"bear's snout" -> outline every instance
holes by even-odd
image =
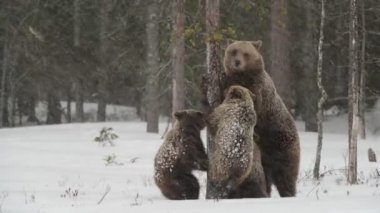
[[[239,66],[241,63],[241,61],[237,59],[236,61],[235,59],[235,66],[238,67],[239,67]]]

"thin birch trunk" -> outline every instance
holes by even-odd
[[[320,32],[318,48],[318,53],[317,76],[317,82],[319,90],[321,94],[321,96],[318,102],[318,111],[317,115],[318,131],[318,141],[316,154],[316,158],[314,167],[313,172],[314,179],[319,179],[320,169],[321,155],[323,140],[323,106],[327,98],[327,94],[323,86],[322,79],[323,52],[324,34],[325,12],[325,0],[321,0],[321,11]]]
[[[349,72],[350,76],[349,95],[350,102],[349,103],[351,109],[350,112],[349,117],[351,121],[349,128],[349,149],[348,172],[348,182],[351,184],[357,184],[357,139],[359,128],[359,87],[359,73],[358,56],[359,50],[358,21],[358,17],[357,0],[350,0],[350,4],[349,33]]]

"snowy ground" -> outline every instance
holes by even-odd
[[[0,129],[0,212],[8,213],[15,212],[40,213],[95,212],[196,212],[218,213],[235,211],[274,212],[374,212],[380,213],[380,178],[376,171],[380,171],[380,163],[369,163],[367,157],[367,148],[372,146],[380,159],[380,136],[370,135],[367,140],[358,142],[358,165],[360,184],[353,186],[347,185],[344,169],[347,159],[347,134],[329,130],[333,129],[345,129],[346,124],[335,119],[327,123],[321,166],[324,177],[320,182],[314,182],[311,177],[317,138],[316,134],[300,131],[302,155],[297,198],[279,198],[277,193],[273,193],[272,198],[265,199],[215,200],[205,200],[205,173],[197,173],[202,185],[201,199],[196,201],[169,201],[163,197],[152,179],[154,155],[161,143],[161,134],[146,134],[144,123],[136,122],[70,124],[6,129]],[[109,146],[103,147],[93,141],[101,127],[112,127],[119,136],[114,147]],[[105,156],[116,155],[114,164],[106,166]],[[159,129],[164,130],[167,124],[162,123]],[[108,189],[110,189],[103,200],[99,202]]]

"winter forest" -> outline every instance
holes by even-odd
[[[380,154],[380,2],[376,0],[321,0],[315,1],[297,0],[83,0],[0,0],[0,157],[0,213],[19,212],[202,212],[260,211],[265,212],[380,212],[380,164],[376,159]],[[265,196],[244,195],[246,186],[229,192],[231,196],[223,197],[221,190],[230,189],[232,180],[222,189],[212,183],[213,176],[222,179],[213,168],[218,150],[218,131],[213,131],[210,121],[229,97],[240,98],[247,95],[256,120],[249,136],[254,154],[259,149],[259,161],[254,157],[250,161],[258,163],[264,175]],[[157,179],[157,166],[178,157],[160,155],[175,128],[185,131],[179,124],[185,116],[203,116],[204,123],[195,126],[207,167],[201,163],[188,174],[195,180],[197,199],[193,200],[181,193],[180,202],[175,202],[163,191],[186,186],[187,176],[178,178],[179,182],[164,190]],[[249,47],[262,58],[263,64],[260,68],[267,72],[286,112],[286,127],[280,116],[264,116],[264,112],[279,108],[275,101],[258,108],[256,103],[266,103],[269,94],[227,76],[229,49],[240,41],[249,41]],[[289,194],[280,187],[286,177],[271,166],[289,169],[291,163],[285,149],[290,149],[297,160],[294,193]],[[278,137],[285,140],[279,129],[288,128],[294,125],[297,156],[289,144],[269,148],[259,142]],[[246,66],[244,61],[237,63],[240,49],[243,61],[252,56],[252,52],[246,53],[243,47],[232,53],[236,59],[233,66]],[[236,95],[229,86],[236,84],[249,89]],[[235,123],[226,122],[226,132],[233,132]],[[234,104],[231,110],[220,114],[227,118],[229,112],[240,113]],[[194,109],[186,115],[176,113],[187,109]],[[197,149],[189,154],[199,158]],[[258,174],[249,169],[249,178]],[[243,75],[244,82],[252,79]],[[239,133],[243,125],[237,124]]]

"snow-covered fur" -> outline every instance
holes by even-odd
[[[239,85],[248,88],[256,97],[254,102],[257,115],[257,122],[255,128],[255,132],[258,136],[258,140],[255,141],[260,148],[262,158],[262,162],[266,178],[267,192],[270,193],[272,183],[276,186],[281,197],[296,196],[296,186],[299,169],[300,157],[300,146],[298,133],[293,119],[277,92],[274,84],[271,78],[265,70],[264,62],[260,53],[261,41],[236,41],[228,46],[225,52],[224,61],[224,65],[226,77],[225,89],[230,85]]]
[[[243,183],[241,183],[237,189],[232,191],[230,194],[229,198],[259,198],[268,197],[266,186],[265,176],[262,164],[261,157],[261,152],[258,146],[254,142],[253,149],[253,161],[250,172],[249,176],[245,179]]]
[[[210,193],[210,197],[215,198],[223,198],[242,197],[238,187],[247,180],[251,178],[254,182],[254,173],[250,173],[257,169],[254,161],[254,154],[257,154],[258,149],[254,152],[254,144],[253,137],[256,120],[256,115],[253,102],[254,95],[247,89],[240,86],[231,86],[228,90],[226,97],[223,103],[214,109],[208,117],[207,121],[210,132],[213,139],[214,148],[212,153],[210,153],[209,172],[210,183],[216,191]],[[263,173],[260,161],[259,169],[263,178]],[[253,194],[251,197],[255,197]],[[257,160],[257,155],[255,158]]]
[[[181,199],[198,199],[200,186],[197,179],[191,172],[194,170],[207,170],[208,162],[206,153],[201,139],[200,132],[205,126],[205,121],[203,113],[195,110],[184,110],[173,113],[173,116],[175,120],[174,126],[167,134],[164,141],[155,157],[154,166],[155,170],[154,179],[156,184],[160,189],[164,196],[170,199],[180,200]]]

